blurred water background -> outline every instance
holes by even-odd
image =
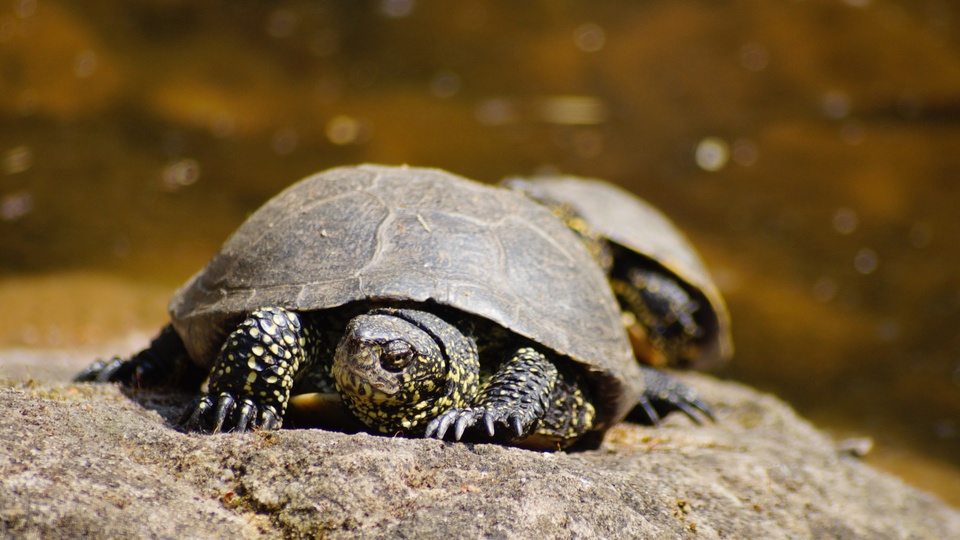
[[[101,1],[3,0],[0,17],[0,348],[11,350],[77,350],[135,334],[139,346],[166,320],[165,305],[174,288],[202,266],[246,215],[290,182],[328,167],[365,162],[441,167],[489,183],[508,175],[556,172],[601,177],[625,186],[659,206],[686,230],[710,266],[731,307],[738,355],[722,375],[776,393],[837,437],[871,436],[875,446],[866,459],[960,506],[960,6],[948,0],[674,0],[515,2],[491,0],[257,1],[192,2],[184,0]]]

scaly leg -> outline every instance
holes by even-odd
[[[522,439],[534,433],[566,442],[576,439],[591,427],[594,414],[593,407],[584,397],[574,379],[559,372],[556,365],[541,353],[529,347],[519,349],[504,362],[495,374],[482,385],[473,406],[465,409],[452,409],[433,420],[428,425],[425,436],[443,438],[449,428],[453,425],[455,438],[459,440],[466,429],[482,421],[489,436],[495,436],[495,425],[499,424],[511,428],[516,439]]]
[[[214,365],[209,381],[209,393],[200,396],[187,407],[180,422],[187,429],[214,432],[280,428],[297,372],[308,367],[307,363],[316,360],[313,355],[306,355],[305,351],[317,349],[312,345],[317,333],[295,313],[280,307],[264,307],[253,312],[228,336]]]

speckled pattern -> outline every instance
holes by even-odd
[[[302,325],[297,314],[279,307],[265,307],[252,313],[227,338],[215,363],[209,379],[209,393],[195,401],[184,413],[185,423],[190,428],[220,431],[226,420],[228,429],[242,431],[248,428],[277,427],[281,425],[296,375],[308,362],[304,351],[312,336],[310,330]]]
[[[480,361],[475,341],[441,318],[427,312],[407,309],[378,309],[356,317],[349,323],[334,359],[332,371],[338,388],[347,405],[359,419],[375,430],[386,433],[422,434],[428,421],[453,407],[464,407],[472,403],[477,393]]]
[[[458,438],[464,427],[482,421],[490,436],[494,436],[494,424],[508,425],[512,430],[511,437],[518,440],[533,436],[537,441],[530,445],[554,447],[565,447],[594,427],[595,409],[587,394],[586,385],[540,352],[530,347],[523,347],[515,351],[492,376],[484,380],[474,407],[449,411],[431,422],[428,433],[435,428],[441,435],[452,426]]]
[[[630,266],[625,268],[617,268],[618,272],[611,276],[611,286],[626,315],[625,322],[635,350],[646,350],[645,354],[637,354],[638,358],[652,365],[684,368],[694,364],[701,351],[704,331],[697,323],[697,312],[701,307],[675,280],[663,273],[643,268]]]
[[[465,320],[458,321],[463,330],[434,314],[414,309],[375,308],[351,318],[333,357],[323,352],[329,350],[319,342],[322,324],[335,324],[335,318],[324,312],[298,314],[279,307],[264,307],[253,312],[227,338],[210,374],[209,392],[192,401],[181,418],[186,428],[216,432],[280,427],[295,381],[317,370],[331,375],[347,408],[368,427],[381,433],[444,437],[452,425],[454,438],[460,439],[468,429],[481,422],[488,436],[504,440],[521,440],[533,434],[556,447],[568,446],[594,427],[595,408],[587,399],[583,382],[560,370],[545,354],[529,346],[518,346],[501,361],[496,356],[503,346],[484,347],[486,377],[480,378],[481,359],[475,339],[468,333],[474,326]],[[492,332],[495,338],[508,339],[508,332]],[[508,428],[508,433],[495,434],[497,424]]]

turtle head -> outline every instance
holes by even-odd
[[[359,419],[370,427],[385,433],[414,433],[422,431],[431,419],[452,407],[469,403],[476,391],[479,364],[475,346],[453,327],[437,317],[425,312],[384,308],[373,310],[350,320],[335,353],[332,370],[338,391],[346,404]],[[471,349],[473,368],[463,368],[471,363],[468,353],[466,361],[462,349]]]
[[[662,271],[637,266],[628,268],[624,274],[611,276],[611,285],[623,310],[623,319],[636,356],[644,363],[658,367],[667,366],[678,368],[687,368],[694,364],[701,354],[705,337],[709,335],[701,324],[702,315],[701,302],[694,298],[673,276]]]

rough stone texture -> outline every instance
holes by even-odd
[[[698,427],[676,414],[658,429],[626,424],[611,431],[601,450],[578,453],[541,453],[492,445],[401,439],[310,430],[211,436],[185,435],[169,427],[183,400],[151,394],[124,394],[114,386],[3,380],[0,391],[0,537],[139,537],[200,538],[317,537],[462,538],[960,538],[960,513],[932,497],[837,452],[832,442],[776,399],[740,385],[697,375],[684,375],[716,407],[719,423]]]

